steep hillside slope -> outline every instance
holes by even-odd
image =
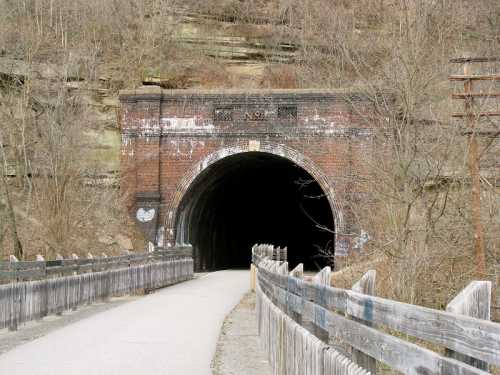
[[[280,88],[323,87],[363,88],[372,98],[381,116],[366,121],[380,121],[387,133],[394,134],[390,157],[374,154],[374,210],[352,207],[359,217],[359,229],[371,233],[365,256],[382,259],[388,267],[386,296],[411,302],[437,306],[474,276],[469,201],[470,192],[465,151],[469,148],[462,123],[451,120],[451,113],[461,108],[450,100],[450,92],[462,89],[449,84],[448,74],[460,72],[461,66],[450,64],[449,59],[460,55],[493,56],[500,50],[500,3],[496,0],[415,0],[315,0],[144,0],[26,0],[20,1],[0,0],[0,160],[4,171],[0,185],[0,254],[3,258],[23,248],[26,259],[40,253],[50,257],[58,253],[117,252],[125,248],[145,246],[122,208],[118,183],[120,138],[117,126],[118,90],[148,84],[171,88]],[[489,136],[480,139],[483,188],[483,217],[489,267],[487,277],[493,278],[493,266],[500,260],[500,205],[498,193],[499,147],[497,121],[483,121],[480,125]],[[500,62],[478,66],[479,72],[499,72]],[[440,289],[430,297],[421,285]],[[500,91],[499,82],[483,90]]]

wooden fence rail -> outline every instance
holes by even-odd
[[[370,374],[341,353],[324,343],[274,305],[264,292],[257,285],[257,309],[260,335],[265,349],[269,355],[269,359],[275,374],[302,375],[331,374],[356,375],[365,375]]]
[[[500,366],[500,324],[470,316],[487,317],[484,313],[488,308],[491,297],[491,282],[475,282],[462,293],[450,304],[453,311],[441,311],[385,299],[374,296],[375,271],[370,271],[350,290],[336,288],[321,282],[328,271],[324,269],[310,282],[301,279],[303,273],[294,271],[290,274],[279,272],[282,262],[270,259],[268,255],[272,250],[270,245],[260,245],[253,248],[252,257],[257,273],[257,294],[261,304],[268,300],[283,314],[308,331],[335,353],[340,353],[343,363],[347,360],[374,374],[379,362],[405,374],[487,374],[488,364]],[[270,352],[270,357],[277,374],[295,374],[283,362],[287,358]],[[345,374],[342,370],[327,372],[323,369],[310,374]],[[260,330],[264,340],[282,340],[281,336],[268,338],[269,332]],[[268,343],[266,350],[284,350]],[[412,337],[432,344],[423,346]],[[261,326],[269,323],[267,318],[260,322]]]
[[[120,256],[108,257],[104,254],[100,257],[95,257],[89,253],[87,258],[79,258],[75,255],[70,259],[43,260],[29,261],[18,261],[12,257],[10,262],[0,262],[0,282],[5,282],[42,279],[91,272],[96,272],[126,267],[153,262],[163,261],[187,257],[192,257],[192,246],[183,246],[165,250],[141,253],[132,253]],[[40,255],[36,258],[43,259]]]
[[[60,314],[66,310],[75,309],[81,305],[90,304],[100,300],[156,289],[191,279],[193,275],[193,257],[177,254],[168,256],[156,254],[147,263],[135,265],[124,265],[120,268],[52,278],[47,278],[43,280],[16,282],[0,285],[0,328],[17,329],[18,325],[32,320],[39,319],[52,314]]]

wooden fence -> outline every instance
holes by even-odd
[[[491,304],[491,283],[487,281],[474,281],[450,302],[446,312],[375,297],[375,271],[369,271],[349,290],[330,287],[330,268],[326,267],[308,282],[303,279],[302,264],[289,273],[287,261],[272,260],[268,254],[274,250],[268,245],[255,245],[252,250],[252,258],[257,271],[257,306],[260,334],[276,375],[300,374],[360,374],[364,371],[374,373],[381,368],[388,368],[407,374],[487,374],[490,365],[500,366],[500,324],[489,321]]]
[[[127,267],[154,262],[170,260],[188,257],[192,257],[192,246],[183,246],[165,250],[141,253],[131,253],[120,256],[108,257],[104,254],[100,257],[95,257],[90,254],[87,258],[80,258],[74,254],[71,259],[42,260],[41,256],[36,257],[40,260],[30,261],[19,261],[11,256],[11,262],[0,262],[0,282],[4,282],[30,280],[41,279],[93,272],[97,272]]]
[[[143,264],[137,264],[114,262],[107,263],[108,269],[98,271],[33,281],[16,282],[0,285],[0,328],[17,329],[18,325],[32,320],[39,319],[52,314],[60,314],[66,310],[75,309],[81,305],[90,304],[100,300],[156,289],[187,280],[193,278],[193,260],[191,256],[182,255],[178,250],[167,254],[153,254],[145,259]],[[182,249],[185,253],[187,249]],[[67,267],[63,265],[59,267]]]

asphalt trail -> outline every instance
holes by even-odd
[[[249,271],[231,271],[213,272],[197,279],[163,289],[154,293],[89,317],[55,331],[0,355],[0,374],[19,375],[90,375],[126,375],[130,374],[167,375],[211,375],[210,364],[215,352],[218,335],[225,317],[249,289]]]

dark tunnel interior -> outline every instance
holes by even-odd
[[[193,245],[196,271],[208,271],[231,268],[248,268],[251,261],[251,247],[256,243],[267,243],[288,248],[288,259],[291,268],[301,262],[307,270],[316,270],[326,265],[326,261],[318,249],[328,249],[333,252],[334,240],[334,220],[328,200],[317,182],[306,171],[289,160],[282,157],[260,152],[248,152],[227,157],[211,165],[197,177],[182,200],[177,218],[176,243],[189,243]],[[332,231],[321,229],[322,226]]]

